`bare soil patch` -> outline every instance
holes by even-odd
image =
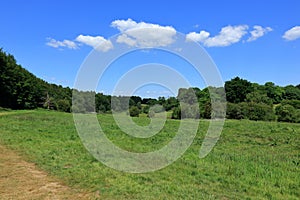
[[[43,199],[48,200],[73,199],[98,199],[97,195],[73,189],[65,185],[58,180],[53,177],[49,176],[45,171],[40,170],[32,163],[27,162],[22,159],[17,153],[11,150],[0,144],[0,200],[17,199]]]

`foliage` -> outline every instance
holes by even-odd
[[[297,109],[300,109],[300,100],[283,100],[281,103],[281,105],[290,105]]]
[[[131,117],[138,117],[140,112],[139,108],[136,106],[132,106],[131,108],[130,106],[129,113]]]
[[[278,121],[289,122],[300,122],[300,109],[296,109],[291,105],[287,104],[285,105],[280,105],[276,107],[276,113],[278,116]]]
[[[256,120],[271,121],[275,120],[275,114],[274,114],[272,106],[263,103],[247,102],[243,102],[238,104],[228,103],[227,106],[227,110],[226,114],[227,118],[232,119],[243,119]]]
[[[281,87],[277,86],[273,83],[271,82],[267,82],[266,84],[265,82],[264,89],[265,91],[267,96],[271,99],[272,99],[273,103],[277,104],[281,102],[283,98],[284,93],[284,89]],[[264,103],[266,103],[265,101]]]
[[[246,100],[244,101],[248,102],[257,103],[261,103],[269,105],[272,105],[273,104],[272,99],[267,96],[267,94],[260,91],[254,91],[250,93],[249,92],[246,96]]]
[[[252,102],[248,103],[242,102],[244,103],[240,103],[241,108],[243,117],[244,119],[255,120],[271,121],[275,120],[275,116],[272,107],[266,104],[262,103],[256,103]]]
[[[244,102],[247,94],[253,92],[254,88],[253,90],[252,84],[249,81],[242,79],[238,77],[235,77],[235,78],[225,82],[225,89],[226,93],[227,101],[233,103],[237,103]]]
[[[181,108],[180,107],[176,107],[175,109],[174,107],[171,118],[174,119],[181,119]]]
[[[243,119],[244,117],[242,111],[241,105],[240,104],[228,103],[227,104],[226,117],[229,119]]]
[[[56,105],[58,111],[66,112],[70,112],[71,111],[71,107],[70,102],[66,99],[61,99],[56,102],[57,107]]]
[[[186,118],[222,118],[226,114],[218,111],[226,105],[224,88],[226,92],[226,97],[229,103],[228,109],[226,113],[228,118],[237,119],[266,120],[275,120],[274,113],[279,121],[299,122],[300,96],[300,84],[296,86],[290,85],[283,87],[275,85],[273,82],[268,82],[263,85],[252,83],[244,79],[237,77],[225,82],[225,87],[215,87],[209,86],[201,90],[195,87],[191,88],[179,88],[177,97],[159,97],[158,99],[150,98],[142,98],[138,96],[114,96],[106,95],[92,91],[81,91],[73,90],[68,87],[48,83],[38,78],[18,64],[13,56],[0,49],[0,107],[14,109],[34,109],[39,107],[51,110],[56,110],[68,112],[73,111],[73,112],[88,113],[92,112],[103,113],[110,113],[112,110],[116,112],[124,112],[134,106],[148,115],[150,106],[155,113],[166,111],[173,111],[172,117],[177,119]],[[276,112],[272,108],[278,106]],[[200,105],[196,109],[196,104]],[[214,110],[211,105],[215,106]],[[159,107],[154,105],[160,105]]]
[[[55,105],[55,101],[62,99],[67,99],[70,103],[71,97],[71,88],[63,88],[62,86],[58,86],[54,84],[50,84],[38,78],[18,64],[13,56],[4,52],[1,48],[0,50],[0,106],[13,109],[32,109],[45,106],[50,109],[56,109]]]
[[[296,100],[300,100],[300,90],[299,88],[292,85],[287,85],[289,86],[284,87],[285,92],[284,95],[284,99],[292,100],[292,99]]]

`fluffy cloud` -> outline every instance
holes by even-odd
[[[77,49],[78,47],[78,46],[75,42],[68,40],[59,41],[52,38],[48,38],[48,42],[45,44],[52,47],[57,48],[65,47],[71,49]]]
[[[210,36],[210,33],[209,33],[205,31],[200,31],[200,33],[192,32],[187,34],[186,36],[186,40],[190,41],[203,42]]]
[[[246,25],[239,25],[237,26],[227,26],[222,28],[218,35],[217,35],[213,37],[209,37],[210,33],[206,32],[207,31],[202,31],[199,33],[192,32],[186,35],[186,39],[187,41],[192,40],[199,42],[201,42],[204,46],[211,47],[221,47],[228,46],[235,43],[239,42],[246,33],[247,35],[248,26]]]
[[[141,22],[137,22],[131,19],[125,20],[116,20],[111,23],[111,27],[116,28],[120,31],[120,33],[116,41],[130,46],[146,48],[167,46],[175,42],[176,30],[171,26],[164,26],[156,24]],[[198,33],[192,32],[186,34],[186,40],[199,42],[207,47],[225,47],[241,41],[246,34],[250,34],[247,42],[253,41],[273,30],[269,27],[256,26],[249,32],[249,27],[246,25],[229,26],[222,27],[220,32],[217,35],[213,36],[208,32],[203,30]],[[50,38],[48,40],[47,45],[55,48],[63,47],[71,49],[76,49],[83,44],[90,46],[99,51],[106,52],[113,48],[113,45],[111,41],[101,36],[80,35],[74,40],[66,40],[60,41]],[[300,26],[296,26],[284,33],[283,39],[291,40],[300,38]]]
[[[252,28],[255,29],[250,32],[251,36],[249,37],[247,41],[250,42],[255,40],[269,32],[272,31],[272,28],[268,27],[264,28],[261,26],[259,26],[257,25]]]
[[[296,26],[292,28],[285,32],[283,36],[282,37],[287,40],[292,41],[290,40],[295,40],[299,38],[300,38],[300,26]]]
[[[142,22],[136,22],[131,19],[125,20],[116,20],[111,23],[111,26],[118,29],[122,34],[117,38],[117,42],[126,44],[130,46],[143,47],[155,47],[166,46],[174,42],[174,36],[176,35],[176,31],[173,27],[169,26],[161,26],[161,25]]]
[[[228,46],[235,43],[239,42],[244,35],[247,34],[248,25],[239,25],[237,26],[229,26],[223,27],[217,36],[207,38],[204,42],[204,45],[208,47],[215,47],[222,46],[220,47]]]
[[[86,45],[91,46],[96,50],[100,51],[105,52],[113,48],[113,45],[110,40],[107,40],[101,36],[98,36],[80,35],[76,38],[76,42],[77,41]]]

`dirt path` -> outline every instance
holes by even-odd
[[[0,200],[6,200],[10,199],[14,200],[21,199],[31,199],[44,199],[48,200],[63,199],[96,199],[95,195],[93,195],[72,189],[64,185],[54,178],[49,176],[46,172],[39,170],[34,164],[25,161],[18,155],[13,151],[7,148],[0,144]]]

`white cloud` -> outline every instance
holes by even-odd
[[[255,25],[257,26],[253,26],[253,29],[255,29],[250,32],[251,36],[248,38],[247,42],[250,42],[255,40],[269,32],[272,31],[272,28],[268,27],[264,28],[261,26]]]
[[[232,44],[239,42],[244,35],[247,34],[248,25],[239,25],[237,26],[227,26],[222,28],[220,32],[217,36],[207,38],[204,42],[204,45],[208,47],[214,47],[222,46],[222,47],[231,45]]]
[[[91,46],[96,50],[105,52],[113,48],[113,45],[110,40],[107,40],[101,36],[99,36],[79,35],[76,39],[76,41],[80,42],[89,46]]]
[[[187,34],[186,36],[186,40],[190,41],[192,40],[198,42],[204,42],[210,35],[211,34],[205,31],[200,31],[200,33],[192,32]]]
[[[209,33],[205,31],[200,31],[199,35],[198,33],[192,32],[186,35],[186,39],[187,41],[192,40],[200,42],[205,46],[210,47],[221,47],[228,46],[235,43],[239,42],[246,33],[247,35],[248,26],[246,25],[239,25],[237,26],[227,26],[222,28],[218,35],[217,35],[213,37],[209,37],[210,33]]]
[[[296,26],[292,28],[285,32],[283,36],[282,37],[287,40],[289,41],[298,39],[299,37],[300,39],[300,26]]]
[[[122,34],[117,38],[117,42],[126,44],[130,46],[143,47],[155,47],[166,46],[174,42],[174,36],[176,35],[176,31],[173,27],[169,26],[161,26],[161,25],[142,22],[136,22],[131,19],[125,20],[116,20],[111,23],[111,26],[118,29]]]
[[[48,38],[48,43],[47,41],[46,45],[56,48],[65,47],[71,49],[77,49],[78,47],[78,46],[75,42],[68,40],[59,41],[52,38]]]

